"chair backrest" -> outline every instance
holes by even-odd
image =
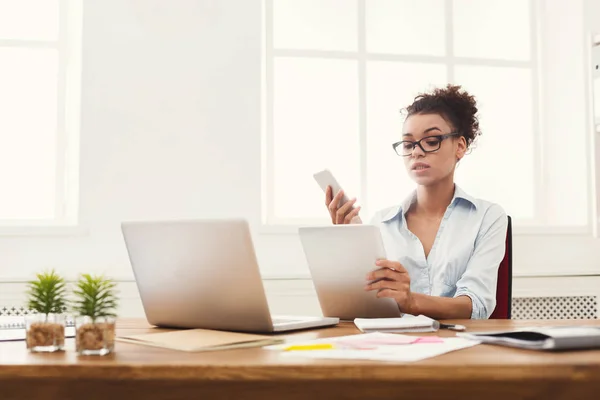
[[[498,277],[496,295],[496,307],[490,317],[490,319],[511,319],[512,289],[512,234],[511,217],[508,215],[508,223],[505,247],[505,254],[503,259],[500,264],[498,272]]]

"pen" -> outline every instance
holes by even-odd
[[[457,331],[465,331],[466,329],[467,328],[463,325],[453,324],[444,324],[440,323],[440,329],[445,329]]]

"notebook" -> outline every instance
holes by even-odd
[[[25,320],[25,316],[0,316],[0,341],[17,341],[26,339]],[[67,318],[66,322],[65,335],[68,338],[75,337],[75,325],[72,318]]]
[[[406,314],[402,317],[398,318],[357,318],[353,321],[360,331],[365,333],[376,332],[401,333],[410,332],[434,332],[440,329],[440,322],[423,315],[415,316]]]
[[[581,349],[600,348],[600,327],[536,327],[507,331],[463,333],[456,333],[460,337],[477,340],[483,343],[494,344],[527,349],[538,350],[558,350]]]
[[[234,332],[199,329],[190,329],[167,332],[121,336],[116,337],[118,341],[164,348],[175,350],[193,352],[223,350],[250,347],[256,347],[275,344],[283,342],[283,339],[260,335]]]

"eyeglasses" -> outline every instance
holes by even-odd
[[[403,141],[397,142],[392,144],[393,149],[398,155],[403,157],[412,155],[413,152],[416,146],[419,146],[423,152],[427,153],[434,152],[440,149],[442,141],[447,138],[458,135],[460,134],[457,132],[452,132],[447,134],[439,135],[428,136],[423,138],[418,141]]]

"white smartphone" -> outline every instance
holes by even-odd
[[[318,172],[313,175],[314,178],[322,189],[325,194],[328,186],[331,186],[332,190],[332,196],[336,197],[335,196],[342,188],[341,186],[333,175],[327,168],[323,170]],[[347,194],[345,192],[339,204],[339,206],[344,204],[350,200]]]

